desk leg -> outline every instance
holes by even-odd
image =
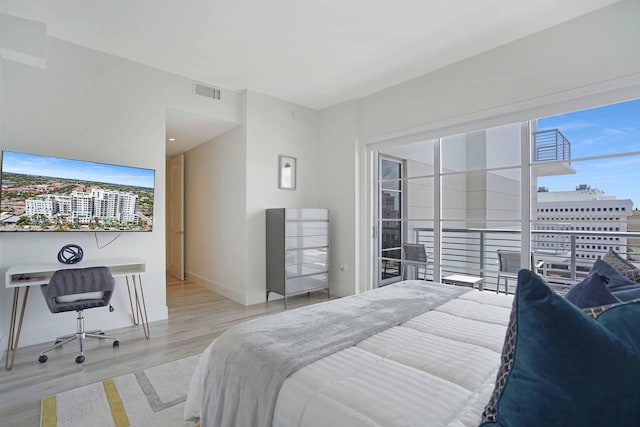
[[[16,330],[16,319],[19,297],[20,287],[16,287],[14,290],[14,294],[12,308],[8,341],[7,350],[5,361],[5,369],[9,370],[13,368],[15,354],[17,350],[26,305],[30,287],[26,285],[23,299],[18,324]]]
[[[142,324],[142,325],[146,339],[150,338],[150,332],[143,290],[141,277],[138,273],[136,282],[136,274],[131,275],[134,297],[132,300],[129,276],[126,276],[126,280],[130,303],[133,320],[134,325]],[[134,301],[135,299],[135,310],[134,307]],[[138,283],[139,285],[139,292],[138,289]]]

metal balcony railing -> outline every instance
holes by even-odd
[[[551,129],[537,132],[534,132],[534,161],[539,162],[559,160],[571,160],[571,144],[561,132],[557,129]]]
[[[584,232],[560,229],[554,230],[532,230],[532,244],[535,263],[539,266],[538,271],[550,285],[560,290],[567,289],[587,276],[592,264],[606,253],[610,247],[632,262],[640,262],[640,232]],[[485,289],[496,289],[498,272],[497,249],[507,249],[520,251],[521,230],[509,229],[453,228],[443,228],[442,233],[441,264],[441,277],[451,274],[466,274],[483,277]],[[416,228],[414,232],[416,242],[424,244],[428,254],[433,254],[433,228]],[[431,257],[427,279],[433,280],[433,259]],[[401,262],[397,259],[387,259],[400,267]],[[515,286],[515,280],[510,286]]]

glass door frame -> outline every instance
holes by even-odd
[[[376,184],[376,191],[375,193],[377,209],[375,215],[375,230],[374,234],[377,238],[376,250],[375,287],[387,285],[402,280],[402,243],[406,241],[406,233],[404,221],[404,217],[406,210],[406,200],[405,193],[406,187],[404,177],[406,165],[403,159],[398,158],[391,156],[377,153],[376,160],[377,165],[375,178]],[[382,216],[383,190],[390,190],[400,194],[399,217],[397,221],[400,227],[400,246],[392,248],[383,248],[383,223],[389,221]],[[398,190],[388,189],[383,189],[382,182],[382,161],[387,161],[397,163],[400,169],[398,181],[400,187]],[[383,251],[400,250],[400,258],[398,258],[398,275],[387,278],[382,277],[382,267],[385,261],[394,262],[390,259],[383,256]]]

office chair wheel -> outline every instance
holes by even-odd
[[[75,362],[79,364],[83,363],[85,361],[85,357],[84,355],[80,355],[76,357]]]
[[[119,340],[115,340],[113,343],[113,348],[118,348],[120,343],[119,344]]]
[[[39,356],[38,360],[40,363],[44,363],[48,360],[48,356],[43,354]]]

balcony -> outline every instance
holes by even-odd
[[[571,157],[571,142],[557,129],[550,129],[533,133],[533,150],[532,159],[535,165],[534,169],[537,176],[553,176],[577,173],[570,163]]]
[[[556,229],[532,230],[532,244],[535,261],[542,266],[537,270],[553,288],[560,292],[565,291],[586,276],[595,260],[603,256],[610,246],[623,256],[640,264],[640,232],[599,232],[571,231],[561,226]],[[444,228],[442,234],[441,277],[451,274],[466,274],[485,278],[484,289],[496,290],[498,269],[497,249],[520,250],[520,229]],[[425,245],[428,253],[433,255],[433,228],[420,228],[414,230],[416,241]],[[433,279],[432,263],[430,264],[427,279]],[[509,288],[516,286],[513,280]]]
[[[557,129],[551,129],[537,132],[534,132],[534,162],[539,162],[559,160],[571,160],[571,145],[568,139]]]

